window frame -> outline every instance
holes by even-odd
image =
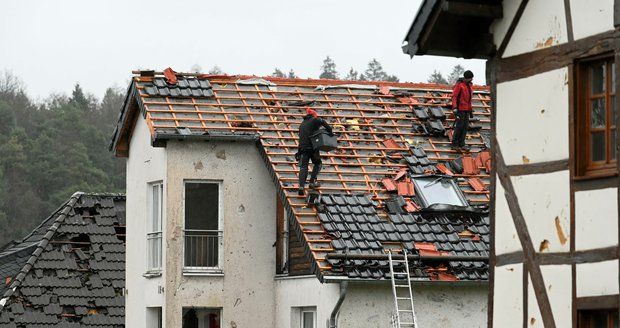
[[[300,314],[300,328],[307,328],[309,327],[305,327],[304,316],[304,314],[308,313],[312,314],[313,326],[308,328],[317,328],[317,312],[316,307],[301,307],[299,312]]]
[[[612,138],[612,132],[617,133],[617,127],[613,115],[613,110],[616,104],[613,100],[617,95],[613,81],[615,74],[615,58],[613,52],[579,60],[576,64],[574,74],[576,83],[575,94],[574,136],[575,152],[575,179],[582,179],[606,177],[617,175],[617,165],[612,146],[615,142]],[[605,99],[605,128],[591,128],[591,108],[593,99]],[[605,138],[605,161],[592,161],[591,135],[593,131],[604,132]],[[605,63],[604,82],[605,90],[599,94],[591,94],[592,81],[591,70],[594,66],[601,63]],[[615,108],[617,116],[618,108]]]
[[[614,328],[614,316],[617,324],[619,319],[618,316],[618,310],[615,308],[597,309],[578,310],[578,318],[577,327],[582,328],[593,328],[592,321],[592,315],[591,317],[592,312],[600,312],[606,316],[607,325],[608,326],[604,328]]]
[[[222,264],[224,260],[224,244],[223,240],[224,234],[224,223],[223,216],[224,218],[223,189],[223,180],[199,179],[185,179],[183,182],[183,206],[182,210],[183,214],[183,221],[182,225],[183,229],[183,252],[181,260],[184,275],[223,275],[223,269]],[[204,184],[214,184],[218,186],[218,247],[217,266],[204,267],[186,266],[185,259],[186,245],[185,241],[186,223],[185,211],[186,207],[186,196],[187,184],[197,184],[195,183]]]
[[[456,182],[454,178],[449,177],[445,176],[433,175],[419,175],[412,177],[417,197],[420,201],[423,208],[428,208],[434,205],[443,205],[465,207],[469,205],[469,202]],[[429,182],[432,183],[442,183],[446,181],[450,184],[456,196],[461,202],[464,205],[458,205],[441,203],[437,203],[429,204],[429,201],[425,194],[425,191],[421,188],[424,187],[421,183],[425,183],[421,180],[436,180],[436,182]]]
[[[163,241],[164,207],[164,190],[163,181],[159,180],[160,181],[149,182],[147,185],[147,206],[146,233],[145,231],[147,253],[146,260],[146,273],[160,273],[163,269]],[[153,230],[154,206],[153,202],[154,198],[153,191],[156,186],[158,189],[159,213],[157,218],[158,224],[157,222],[158,229]],[[152,255],[150,255],[151,246],[149,240],[152,239],[158,240],[159,246],[158,262],[159,266],[152,266],[153,262]]]

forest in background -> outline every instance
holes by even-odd
[[[35,101],[28,95],[20,78],[4,71],[0,76],[0,228],[0,247],[13,240],[23,238],[59,207],[76,191],[91,192],[125,192],[125,159],[115,157],[108,147],[125,95],[125,89],[108,88],[101,99],[87,93],[77,83],[70,94],[54,94],[42,101]],[[319,78],[356,80],[361,81],[399,81],[398,76],[386,73],[378,60],[372,59],[361,73],[352,68],[343,76],[337,71],[335,62],[328,55],[320,65]],[[458,64],[445,78],[440,72],[435,71],[426,82],[452,84],[465,70]],[[292,69],[285,73],[276,67],[272,76],[297,78]],[[224,74],[218,67],[214,66],[207,72],[213,74]],[[196,64],[191,70],[200,72],[200,67]]]

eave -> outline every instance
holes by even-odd
[[[492,35],[489,31],[492,21],[503,17],[501,0],[424,0],[418,11],[412,24],[404,39],[403,52],[411,56],[418,55],[433,55],[457,57],[487,59],[493,56],[496,51]]]

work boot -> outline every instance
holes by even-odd
[[[304,187],[301,187],[301,185],[298,189],[298,194],[299,196],[303,196],[304,194]]]
[[[316,189],[320,187],[320,183],[319,182],[315,180],[311,180],[309,183],[309,187],[312,189]]]

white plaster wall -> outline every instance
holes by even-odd
[[[575,193],[575,244],[576,250],[582,250],[613,246],[618,244],[618,226],[617,187],[597,190],[581,191]]]
[[[214,142],[197,141],[193,142],[169,141],[166,147],[168,166],[167,214],[169,227],[166,232],[168,255],[166,262],[166,301],[168,306],[165,320],[168,327],[181,327],[182,306],[222,308],[222,327],[273,327],[275,312],[275,250],[273,246],[276,236],[276,194],[275,187],[254,143]],[[208,277],[186,276],[182,275],[183,233],[184,215],[183,198],[184,181],[188,179],[223,180],[223,264],[224,277]]]
[[[493,307],[493,327],[510,328],[519,328],[524,326],[522,320],[523,314],[522,310],[523,306],[523,285],[522,280],[523,268],[523,264],[514,264],[495,268],[494,274]]]
[[[505,195],[505,191],[498,178],[496,178],[497,183],[496,188],[495,215],[495,253],[496,255],[514,252],[523,250],[515,227],[514,222],[507,203]]]
[[[518,24],[507,46],[503,57],[508,57],[533,51],[555,45],[568,42],[564,4],[563,0],[531,0],[527,4]]]
[[[439,284],[433,285],[414,285],[413,296],[415,309],[419,327],[430,328],[455,328],[459,327],[481,328],[487,326],[487,305],[488,289],[487,285],[463,286],[443,286]],[[391,286],[388,282],[384,284],[350,284],[346,299],[341,310],[339,324],[344,328],[380,328],[389,327],[391,315],[394,311],[394,306]]]
[[[159,294],[159,286],[164,286],[164,277],[159,277],[147,279],[143,275],[146,271],[146,250],[147,194],[147,183],[155,181],[164,181],[165,190],[166,162],[166,154],[164,148],[155,148],[150,145],[150,133],[144,119],[139,116],[130,144],[129,156],[127,160],[126,187],[126,209],[127,213],[126,242],[126,294],[125,298],[126,302],[125,319],[127,327],[146,327],[146,307],[153,306],[164,306],[165,301],[163,293]],[[163,246],[163,256],[166,256],[166,250]],[[164,219],[163,228],[165,232],[166,226]]]
[[[525,219],[535,250],[539,252],[540,244],[547,239],[549,247],[543,252],[568,252],[570,249],[570,192],[569,183],[570,179],[568,170],[546,174],[528,175],[512,177],[513,185],[520,204],[521,210]],[[561,243],[560,238],[555,221],[558,217],[565,239],[564,244]]]
[[[490,30],[493,35],[494,43],[496,46],[496,48],[499,48],[515,15],[521,1],[505,0],[502,2],[503,14],[503,18],[494,20],[490,27]]]
[[[618,279],[619,272],[618,269],[618,259],[609,261],[593,263],[577,264],[576,269],[577,297],[597,296],[619,294]]]
[[[548,266],[541,266],[541,270],[545,284],[555,322],[557,327],[572,327],[572,278],[570,265],[550,265]],[[528,327],[539,327],[544,328],[538,304],[531,279],[529,275],[528,290]]]
[[[334,283],[326,284],[321,284],[319,280],[314,276],[306,276],[298,278],[294,278],[276,279],[275,283],[276,295],[275,328],[299,328],[297,327],[291,327],[291,307],[304,307],[317,306],[317,327],[320,328],[326,327],[326,323],[339,297],[339,285]]]
[[[513,81],[497,84],[497,138],[507,165],[530,163],[567,159],[569,155],[568,120],[568,103],[567,68],[562,68]]]
[[[575,40],[597,34],[612,30],[614,30],[613,21],[613,14],[614,0],[570,0],[571,13],[572,19],[573,34]]]

